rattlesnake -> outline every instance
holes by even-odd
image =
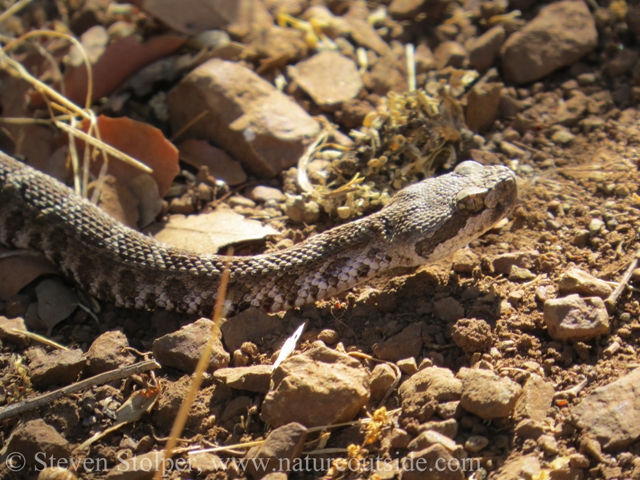
[[[249,257],[235,257],[228,261],[230,273],[227,301],[232,311],[237,312],[252,306],[273,312],[299,306],[338,294],[375,275],[397,267],[408,267],[432,263],[451,254],[488,230],[509,213],[517,198],[516,178],[512,171],[502,166],[484,166],[471,160],[459,164],[453,172],[417,183],[400,190],[383,209],[367,217],[336,227],[282,251]],[[162,244],[121,224],[56,180],[0,152],[0,244],[12,248],[37,250],[84,290],[96,297],[123,307],[147,309],[159,308],[209,316],[216,297],[222,270],[228,257],[192,253]]]

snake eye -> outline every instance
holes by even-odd
[[[462,190],[458,193],[456,198],[458,207],[471,213],[476,213],[482,210],[485,206],[485,199],[490,190],[477,187],[470,187]]]

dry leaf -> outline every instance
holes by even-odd
[[[164,196],[170,187],[175,176],[179,173],[178,154],[177,148],[165,138],[160,130],[147,124],[126,118],[112,118],[101,116],[97,118],[101,136],[104,142],[129,155],[153,169],[152,177],[157,183],[160,197]],[[129,187],[143,172],[110,156],[108,173],[113,176],[123,185]],[[92,172],[98,176],[102,163],[100,154],[97,161],[92,163]],[[77,140],[78,152],[84,152],[84,142]],[[84,120],[79,127],[86,131],[90,122]]]
[[[40,319],[47,327],[47,336],[50,336],[53,328],[59,323],[69,317],[77,307],[78,303],[78,298],[74,292],[60,281],[56,279],[46,279],[38,284],[36,288],[36,293],[38,301],[38,315]]]
[[[118,429],[124,425],[138,420],[155,405],[160,392],[159,388],[148,388],[143,390],[133,393],[129,398],[116,412],[116,423],[102,432],[98,432],[83,443],[79,448],[85,448],[106,435]]]
[[[152,38],[143,44],[134,35],[113,42],[107,46],[103,53],[93,66],[93,83],[92,102],[112,93],[116,88],[133,74],[143,67],[174,52],[184,44],[186,38],[174,35],[166,35]],[[87,93],[87,73],[84,63],[77,66],[68,65],[64,75],[64,81],[67,98],[80,106],[84,106]]]
[[[246,182],[247,176],[239,162],[233,159],[223,150],[210,145],[207,141],[192,139],[187,139],[178,145],[180,159],[189,164],[197,168],[203,166],[207,166],[211,175],[216,179],[220,179],[233,186]]]
[[[7,300],[14,295],[18,293],[26,286],[41,275],[58,273],[57,271],[43,256],[25,255],[18,254],[5,258],[0,258],[0,300]],[[9,251],[0,247],[0,253]]]
[[[211,213],[206,214],[186,216],[178,215],[172,215],[168,223],[154,236],[158,241],[197,253],[215,253],[227,245],[242,242],[261,240],[270,235],[279,235],[278,231],[269,226],[264,226],[258,221],[250,220],[232,211],[224,209],[219,209]]]

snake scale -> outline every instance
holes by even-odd
[[[394,268],[428,264],[450,255],[488,230],[509,213],[517,198],[516,178],[511,170],[502,166],[487,166],[471,161],[461,162],[453,172],[417,183],[400,190],[383,209],[367,217],[338,226],[282,251],[248,257],[232,257],[196,254],[162,244],[121,224],[56,180],[0,152],[0,244],[6,247],[39,251],[77,285],[92,295],[121,307],[145,309],[159,308],[207,316],[211,315],[224,265],[227,260],[231,274],[226,300],[234,313],[252,306],[272,312],[288,309],[338,294],[371,277]]]

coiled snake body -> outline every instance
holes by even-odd
[[[335,295],[373,276],[399,266],[416,266],[434,262],[453,253],[491,228],[510,211],[517,198],[516,178],[510,169],[500,166],[483,166],[474,161],[460,163],[452,173],[422,181],[399,191],[383,209],[367,217],[336,227],[285,250],[251,257],[234,257],[229,261],[230,281],[227,296],[231,309],[237,312],[252,306],[273,312],[298,306]],[[209,316],[212,310],[226,257],[215,255],[199,255],[162,244],[121,224],[56,180],[0,152],[0,243],[6,247],[37,250],[88,293],[96,297],[123,307],[147,309],[159,308]]]

